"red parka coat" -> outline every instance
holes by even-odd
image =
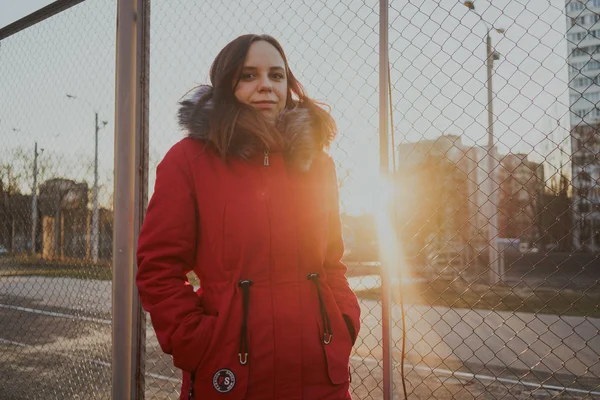
[[[149,312],[161,349],[173,357],[174,365],[183,370],[182,399],[188,399],[191,373],[194,377],[194,399],[248,399],[349,399],[349,356],[360,325],[360,308],[345,276],[346,268],[340,261],[343,251],[335,169],[331,158],[322,152],[315,157],[308,172],[289,171],[281,153],[255,156],[249,160],[232,158],[225,162],[201,141],[186,138],[172,147],[158,167],[155,187],[139,238],[137,284],[144,309]],[[196,293],[186,279],[186,273],[193,270],[199,278],[201,287]]]

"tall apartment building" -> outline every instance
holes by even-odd
[[[573,199],[572,205],[573,219],[573,244],[576,249],[600,252],[600,123],[600,0],[567,0],[566,4],[570,105],[570,120]]]

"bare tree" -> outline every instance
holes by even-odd
[[[15,248],[15,240],[17,225],[17,221],[18,217],[14,199],[20,192],[20,187],[23,181],[22,171],[16,169],[12,163],[7,162],[0,165],[0,240],[3,244],[3,246],[13,252]]]
[[[21,237],[23,241],[27,240],[31,224],[31,207],[30,194],[33,190],[34,158],[34,149],[29,149],[22,147],[18,147],[11,150],[6,151],[6,161],[0,164],[0,243],[12,252],[16,251],[18,247],[23,247],[27,245],[17,246],[17,237]],[[50,157],[38,158],[37,173],[38,181],[44,180],[50,165]]]

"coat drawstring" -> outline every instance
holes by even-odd
[[[241,329],[240,339],[239,354],[238,353],[240,365],[246,365],[248,361],[248,352],[247,329],[248,312],[249,304],[249,289],[252,284],[252,280],[240,280],[238,284],[242,289],[243,293],[243,317]]]
[[[249,304],[249,289],[253,282],[250,280],[240,280],[237,285],[242,288],[243,296],[243,317],[241,329],[239,351],[238,355],[240,364],[245,365],[248,361],[248,352],[247,329],[247,324]],[[188,395],[188,400],[194,399],[194,388],[195,372],[191,372],[190,385]]]
[[[194,399],[194,388],[195,372],[192,372],[191,374],[189,390],[188,395],[188,400],[190,400]]]
[[[320,311],[322,319],[323,325],[323,343],[326,345],[330,343],[332,339],[333,333],[331,327],[329,316],[323,299],[321,290],[320,285],[320,275],[317,273],[308,273],[307,279],[312,281],[316,286],[317,293],[319,301]]]
[[[190,389],[188,392],[188,400],[193,400],[194,396],[194,382],[196,379],[196,371],[194,371],[193,373],[192,371],[192,376],[190,378]]]

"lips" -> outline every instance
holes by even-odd
[[[252,102],[252,105],[257,108],[271,108],[275,107],[277,103],[274,101],[254,101],[256,102]]]

